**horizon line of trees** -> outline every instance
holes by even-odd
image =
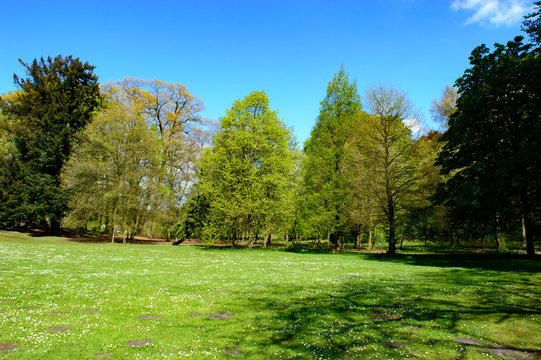
[[[28,77],[13,76],[18,90],[0,97],[0,228],[38,227],[56,232],[62,227],[88,231],[93,229],[113,236],[119,229],[129,239],[139,234],[174,239],[197,238],[209,244],[221,240],[252,245],[262,237],[264,246],[270,246],[274,235],[296,244],[302,239],[325,242],[340,252],[347,242],[372,248],[378,235],[385,234],[389,254],[394,254],[404,239],[447,241],[455,246],[477,239],[492,238],[499,248],[506,248],[506,242],[522,239],[529,255],[534,255],[541,224],[541,170],[539,165],[541,144],[541,63],[540,2],[535,2],[536,11],[525,18],[523,30],[530,36],[530,44],[517,37],[505,45],[495,44],[494,50],[482,45],[473,50],[468,70],[433,103],[430,112],[441,128],[424,134],[416,133],[418,113],[405,93],[388,85],[371,86],[362,98],[342,66],[328,85],[312,134],[299,150],[291,130],[279,119],[264,91],[255,91],[234,102],[217,124],[200,116],[205,104],[182,85],[128,78],[100,86],[93,66],[70,56],[35,60],[29,65],[20,60]]]

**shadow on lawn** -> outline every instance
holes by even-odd
[[[511,254],[455,254],[451,255],[447,254],[414,254],[410,255],[404,254],[399,254],[392,256],[384,254],[362,254],[366,259],[420,266],[443,267],[477,269],[496,271],[506,271],[530,273],[537,273],[541,272],[541,257],[539,256],[534,259],[528,259],[525,255]]]
[[[490,346],[515,351],[528,351],[535,356],[541,356],[540,349],[529,349],[519,348],[489,339],[490,335],[477,332],[477,328],[463,325],[476,321],[481,329],[486,323],[497,324],[505,320],[522,319],[541,314],[541,310],[535,299],[535,291],[519,296],[511,294],[500,283],[508,283],[513,277],[493,280],[481,270],[450,270],[445,277],[440,273],[425,273],[414,282],[384,281],[377,283],[359,276],[348,276],[331,286],[308,289],[304,288],[276,287],[248,299],[247,306],[262,314],[253,328],[259,334],[255,336],[258,348],[265,349],[278,348],[284,351],[281,358],[294,359],[322,358],[335,359],[365,358],[376,354],[384,358],[403,358],[409,356],[424,358],[464,358],[469,351],[490,351]],[[453,340],[457,338],[469,338],[486,343],[486,347],[461,345]],[[524,277],[524,287],[535,289],[535,284]],[[470,291],[470,295],[462,294],[464,287]],[[486,281],[479,282],[480,276],[487,276]]]

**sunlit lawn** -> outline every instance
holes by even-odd
[[[539,261],[492,258],[425,255],[392,258],[366,254],[297,253],[280,250],[214,249],[192,246],[83,244],[50,237],[35,238],[16,233],[0,232],[0,358],[13,359],[151,359],[170,358],[215,359],[400,359],[409,357],[420,359],[484,359],[505,351],[511,357],[537,358],[541,353],[541,265]],[[138,340],[152,340],[148,345],[133,347],[125,344]],[[531,350],[524,354],[516,349]]]

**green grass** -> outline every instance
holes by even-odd
[[[507,259],[502,257],[418,255],[391,257],[374,254],[332,254],[323,252],[216,248],[97,244],[83,244],[50,237],[31,237],[16,233],[0,232],[0,344],[18,344],[17,349],[0,351],[0,359],[96,359],[98,354],[112,352],[110,359],[233,359],[483,359],[493,357],[485,347],[458,344],[454,338],[470,338],[485,344],[537,351],[541,350],[541,311],[540,307],[541,267],[539,260]],[[153,344],[135,348],[124,345],[131,340],[154,340]],[[211,313],[229,313],[234,317],[226,319],[208,319]],[[69,331],[59,333],[48,330],[56,326],[69,326]],[[407,345],[397,349],[386,347],[385,342],[401,343]],[[159,315],[161,318],[139,319],[140,315]],[[101,309],[91,314],[78,311],[93,308]],[[187,313],[196,312],[203,316],[187,317]],[[63,315],[51,316],[55,312],[68,312]]]

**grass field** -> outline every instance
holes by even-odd
[[[541,265],[539,260],[531,260],[441,255],[416,255],[391,258],[375,254],[296,252],[282,250],[211,248],[188,246],[84,244],[51,237],[34,238],[17,233],[0,232],[0,359],[178,359],[182,358],[203,359],[478,359],[505,357],[521,359],[541,359]]]

